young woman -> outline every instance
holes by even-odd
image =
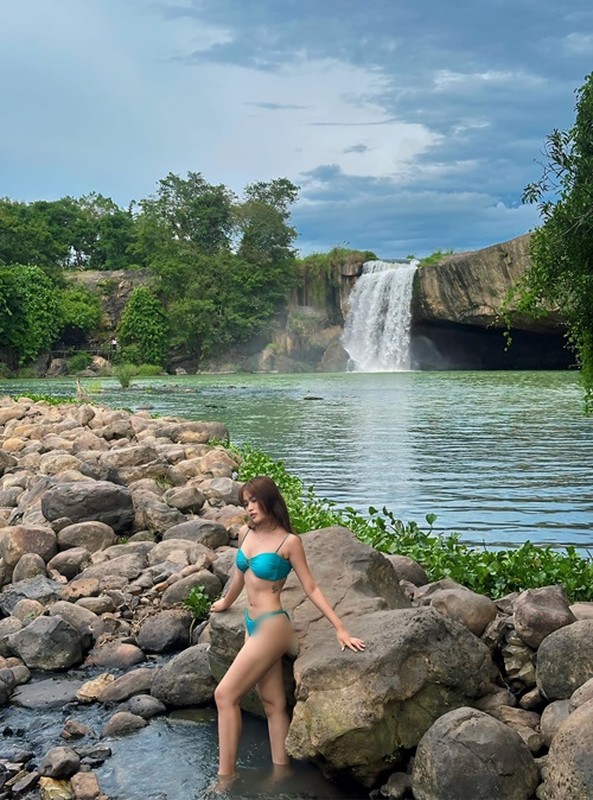
[[[268,722],[272,761],[275,765],[286,765],[289,761],[285,746],[289,724],[283,680],[281,659],[293,640],[293,631],[288,614],[281,606],[281,592],[290,570],[294,570],[306,594],[334,627],[341,650],[363,651],[364,641],[350,635],[318,587],[309,569],[300,537],[293,532],[286,504],[276,485],[270,478],[261,476],[249,480],[240,490],[240,499],[249,517],[248,525],[241,531],[235,571],[225,595],[211,606],[211,611],[218,613],[230,608],[245,586],[249,608],[245,612],[246,635],[245,643],[216,689],[215,698],[218,710],[219,742],[219,774],[221,778],[232,779],[236,774],[237,751],[241,728],[240,698],[250,689],[257,686]]]

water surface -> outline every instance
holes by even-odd
[[[539,543],[593,545],[593,419],[583,417],[578,375],[571,372],[401,372],[288,375],[202,375],[138,379],[125,391],[114,379],[84,380],[83,385],[98,402],[137,409],[146,405],[155,413],[226,422],[234,442],[249,442],[281,459],[320,495],[366,512],[369,505],[389,507],[400,518],[422,522],[427,513],[437,513],[437,530],[459,531],[468,542],[516,546],[527,539]],[[75,381],[71,379],[0,382],[0,392],[37,391],[75,396]]]

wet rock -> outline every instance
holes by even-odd
[[[76,752],[69,747],[61,746],[52,748],[46,753],[39,766],[39,771],[41,775],[58,779],[65,778],[69,778],[79,770],[80,766],[80,758]]]
[[[128,668],[144,661],[145,657],[144,653],[139,648],[132,644],[114,642],[110,642],[93,649],[89,654],[85,662],[87,666],[97,666],[105,668]]]
[[[40,777],[39,784],[40,791],[39,796],[40,800],[75,800],[70,781],[66,780],[61,780],[49,777]]]
[[[210,669],[207,644],[199,644],[188,648],[176,656],[167,664],[157,670],[151,688],[151,695],[169,707],[186,707],[205,704],[212,702],[215,685]]]
[[[65,723],[61,733],[61,737],[67,740],[77,740],[93,734],[92,728],[74,719],[68,719]]]
[[[115,713],[107,722],[104,727],[102,733],[102,737],[114,736],[118,736],[133,732],[147,726],[148,722],[141,717],[126,711],[121,711]]]
[[[127,704],[127,710],[136,715],[148,720],[153,717],[162,714],[166,712],[166,706],[161,702],[152,696],[142,694],[132,697]]]
[[[82,681],[69,678],[49,678],[51,679],[38,680],[17,688],[11,699],[11,704],[20,707],[41,710],[60,708],[76,700],[76,692],[80,689]]]
[[[93,772],[80,772],[71,778],[71,784],[75,800],[99,800],[100,796],[100,789],[97,775]]]
[[[104,704],[122,702],[129,699],[135,695],[142,694],[150,691],[156,671],[157,670],[150,668],[142,667],[131,671],[106,684],[97,694],[98,701]]]

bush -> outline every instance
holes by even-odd
[[[69,372],[72,373],[80,372],[86,369],[92,363],[92,356],[86,352],[79,352],[67,359],[67,363]]]
[[[8,378],[13,377],[13,373],[9,366],[3,362],[0,362],[0,378]]]
[[[146,377],[159,375],[163,375],[163,369],[160,365],[152,364],[140,364],[137,368],[137,375]]]
[[[131,379],[138,374],[137,366],[129,363],[123,363],[116,366],[114,370],[115,375],[119,381],[122,388],[128,388],[131,383]]]

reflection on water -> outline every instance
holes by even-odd
[[[590,478],[593,461],[592,419],[584,418],[576,373],[511,372],[411,372],[378,374],[189,376],[138,380],[129,390],[122,390],[113,379],[85,381],[85,386],[99,402],[133,408],[149,405],[153,412],[226,422],[235,442],[249,442],[281,459],[320,495],[365,511],[369,505],[389,507],[397,516],[422,522],[427,513],[437,513],[437,530],[457,530],[471,543],[518,544],[528,539],[538,543],[593,545],[593,491]],[[75,396],[74,379],[52,381],[0,382],[0,391],[17,392],[17,385],[39,393],[50,390]]]

